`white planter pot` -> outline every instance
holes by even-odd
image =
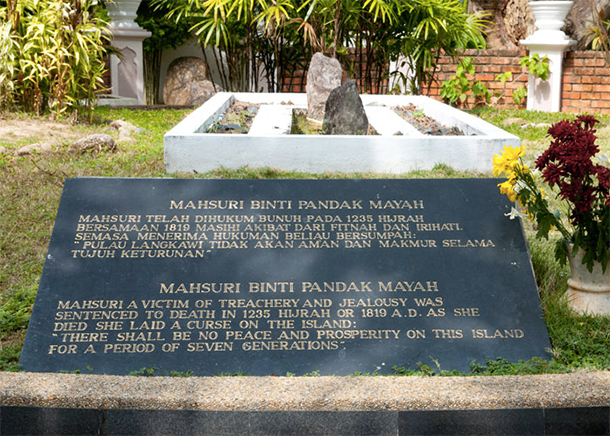
[[[135,21],[134,21],[137,16],[136,12],[142,0],[113,0],[106,3],[109,16],[112,21],[112,26],[119,29],[141,29]]]
[[[571,252],[572,248],[570,245],[568,249],[571,272],[572,276],[568,281],[568,288],[567,292],[570,306],[578,312],[596,315],[610,316],[610,264],[604,273],[601,264],[595,264],[592,273],[587,269],[586,265],[582,264],[582,259],[584,255],[584,250],[580,249],[574,257]]]
[[[574,2],[572,1],[530,1],[529,5],[535,17],[535,25],[538,30],[534,34],[539,38],[547,37],[550,38],[557,38],[566,39],[568,38],[561,29],[565,23],[565,19]]]

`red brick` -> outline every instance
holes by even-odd
[[[593,68],[575,68],[574,70],[574,74],[580,76],[590,76],[595,74],[595,69]]]
[[[520,51],[519,49],[499,49],[496,51],[496,55],[502,57],[519,57]]]
[[[566,83],[562,84],[562,88],[564,92],[567,91],[572,91],[573,86],[570,84],[564,84]]]
[[[599,58],[592,59],[588,59],[584,60],[584,66],[587,67],[606,67],[605,61],[603,58],[599,57]]]
[[[491,82],[488,84],[488,88],[491,89],[503,89],[505,88],[505,84],[503,84],[500,82]]]
[[[513,72],[513,78],[515,78],[515,77],[523,72],[524,72],[523,68],[516,63],[512,66],[507,66],[509,67],[504,68],[504,71],[510,71],[512,74]]]
[[[601,79],[601,83],[604,84],[610,84],[610,76],[606,77],[602,77]]]
[[[483,82],[490,81],[490,82],[495,80],[495,75],[491,74],[478,74],[476,77],[476,79]]]
[[[506,85],[506,89],[509,90],[515,90],[522,86],[522,84],[517,82],[507,82]]]
[[[591,103],[589,101],[581,100],[572,100],[571,103],[573,107],[580,108],[585,108],[589,107]]]
[[[597,76],[583,76],[582,79],[581,83],[584,84],[597,84],[601,83],[601,77]]]
[[[502,57],[496,57],[494,58],[493,58],[491,63],[495,65],[509,65],[511,64],[511,60],[510,58]]]
[[[569,75],[564,72],[564,77],[563,75],[562,81],[564,84],[567,83],[573,83],[580,84],[581,82],[581,78],[577,76],[571,74]]]
[[[564,69],[570,69],[575,67],[575,60],[570,58],[566,58],[563,62]]]
[[[474,58],[477,65],[483,65],[490,64],[491,62],[491,58],[488,56],[482,56]]]
[[[610,68],[608,68],[604,66],[605,67],[598,67],[594,69],[594,75],[602,77],[610,75]]]
[[[562,99],[575,100],[577,100],[581,98],[581,94],[576,92],[566,92],[562,93]]]
[[[580,111],[580,110],[576,108],[563,106],[561,109],[561,112],[568,113],[579,113]]]
[[[599,99],[599,94],[595,93],[588,93],[585,92],[581,93],[581,99],[584,100],[590,100],[590,101]]]
[[[592,85],[592,90],[593,92],[604,93],[610,92],[610,86],[602,84]]]
[[[499,73],[503,72],[503,68],[499,66],[486,66],[488,67],[484,67],[483,70],[484,72]]]
[[[586,92],[591,92],[592,90],[592,85],[587,85],[575,84],[572,89],[575,91]]]
[[[591,107],[598,108],[610,108],[610,101],[606,101],[598,100],[600,101],[595,101],[591,102]]]
[[[603,93],[599,94],[599,100],[608,101],[610,101],[610,93],[608,92]]]
[[[575,74],[575,68],[564,64],[563,67],[563,75],[566,76],[571,76]]]

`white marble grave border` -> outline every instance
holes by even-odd
[[[306,94],[282,93],[218,93],[167,133],[164,138],[164,151],[165,165],[167,173],[184,172],[206,172],[221,167],[235,169],[245,166],[253,168],[269,167],[291,171],[316,172],[349,172],[398,174],[414,170],[427,170],[440,163],[446,164],[457,170],[491,172],[493,155],[499,153],[505,145],[519,146],[520,138],[469,114],[424,96],[362,95],[363,104],[372,111],[371,125],[384,134],[378,136],[326,135],[286,135],[276,133],[288,130],[284,124],[287,117],[281,116],[255,121],[258,125],[251,135],[204,133],[207,127],[219,119],[234,100],[270,105],[306,107]],[[412,103],[444,125],[459,127],[466,136],[432,136],[409,133],[409,129],[398,126],[394,129],[383,123],[386,118],[379,114],[380,108],[386,109],[390,115],[390,107],[406,105]],[[388,115],[387,120],[397,121]],[[402,135],[394,135],[399,129]]]

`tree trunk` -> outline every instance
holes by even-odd
[[[605,11],[606,19],[610,11],[610,0],[575,0],[574,5],[571,9],[566,20],[566,25],[564,29],[565,33],[578,42],[575,48],[577,50],[586,50],[589,46],[594,36],[588,33],[588,28],[595,23],[594,14],[599,13],[600,9]]]
[[[469,5],[470,12],[486,12],[490,15],[486,19],[490,21],[487,37],[488,48],[493,49],[507,49],[519,47],[519,40],[524,39],[528,33],[528,29],[533,29],[533,17],[527,5],[528,0],[470,0]]]

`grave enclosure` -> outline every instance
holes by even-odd
[[[167,133],[164,138],[164,156],[166,171],[172,173],[183,171],[202,173],[220,167],[235,169],[245,166],[256,167],[269,167],[291,171],[319,172],[332,171],[398,174],[414,170],[431,169],[437,164],[444,163],[456,169],[487,172],[491,168],[493,155],[499,153],[505,145],[517,146],[521,143],[519,138],[476,117],[427,97],[403,95],[361,95],[369,123],[380,135],[289,135],[294,110],[307,108],[307,94],[281,93],[274,94],[256,93],[224,93],[218,93]],[[235,100],[243,102],[261,104],[260,109],[248,133],[232,135],[207,132],[209,128],[220,119]],[[407,106],[411,104],[447,127],[458,127],[465,135],[459,136],[434,136],[422,134],[392,110],[393,106]]]

